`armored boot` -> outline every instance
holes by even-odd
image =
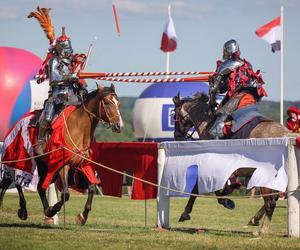
[[[45,140],[46,133],[48,129],[48,123],[43,121],[40,122],[38,137],[37,140],[37,144],[35,145],[34,150],[37,155],[42,155],[44,152]]]
[[[211,128],[210,127],[209,134],[212,136],[216,139],[220,139],[220,138],[224,137],[224,130],[223,132],[224,127],[224,123],[226,120],[228,116],[227,114],[219,114],[215,122]]]

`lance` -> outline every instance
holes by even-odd
[[[155,76],[174,75],[212,75],[216,73],[214,72],[209,72],[189,71],[177,71],[175,72],[126,72],[122,73],[118,72],[114,73],[107,73],[103,72],[95,73],[79,72],[77,76],[81,79],[86,79],[88,78],[93,79],[104,80],[99,78],[108,77],[121,77],[140,76]]]
[[[107,77],[101,77],[97,76],[95,79],[106,81],[124,82],[139,83],[157,83],[176,82],[197,82],[195,81],[208,82],[209,80],[209,76],[192,77],[184,78],[167,78],[147,79],[143,79],[125,78]]]
[[[86,59],[83,65],[82,69],[84,70],[88,62],[89,58],[90,57],[93,45],[94,44],[90,44],[89,47],[87,54]]]

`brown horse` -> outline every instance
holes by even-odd
[[[96,90],[88,94],[82,105],[79,106],[65,119],[63,124],[65,133],[64,136],[67,148],[83,155],[89,157],[91,145],[94,140],[94,133],[98,123],[104,123],[110,127],[113,132],[121,132],[123,125],[122,117],[119,110],[120,106],[120,102],[116,94],[113,83],[110,87],[98,86]],[[45,215],[48,217],[53,217],[61,208],[65,202],[69,200],[68,179],[68,173],[70,169],[78,169],[83,161],[80,157],[73,156],[59,163],[57,173],[54,178],[53,176],[52,183],[58,176],[62,184],[62,191],[61,200],[52,207],[49,206],[46,196],[46,189],[42,187],[48,172],[48,167],[45,160],[45,157],[51,157],[52,152],[49,156],[42,156],[35,159],[37,164],[39,176],[38,192],[43,205]],[[77,215],[76,220],[78,224],[84,225],[87,219],[91,208],[93,196],[96,190],[96,186],[95,183],[89,183],[88,188],[88,196],[83,213]],[[25,220],[27,217],[26,203],[22,189],[18,184],[16,186],[19,192],[20,200],[20,208],[18,211],[19,218]],[[6,190],[13,181],[9,176],[4,176],[0,184],[0,206],[1,204]]]
[[[179,94],[172,99],[175,105],[175,112],[174,116],[175,124],[175,128],[174,135],[176,140],[186,140],[191,138],[192,134],[188,131],[194,126],[194,132],[196,131],[200,139],[207,139],[205,140],[213,139],[208,132],[215,120],[214,112],[210,108],[209,103],[208,105],[209,97],[203,93],[196,93],[193,97],[182,99],[181,100]],[[258,226],[261,219],[264,218],[263,222],[259,229],[258,233],[266,233],[268,230],[278,197],[274,195],[272,196],[264,196],[264,204],[256,214],[249,222],[247,225]],[[279,137],[283,137],[287,135],[289,131],[285,127],[274,121],[267,120],[257,124],[251,131],[247,138],[258,138]],[[179,220],[180,221],[189,220],[196,197],[197,196],[190,196],[189,200]],[[239,169],[234,173],[238,177],[245,177],[249,180],[254,171],[254,168],[242,168],[244,169]],[[229,205],[235,207],[231,200],[227,199],[218,199],[218,202],[225,206],[224,202],[229,202]],[[273,191],[267,188],[261,187],[260,190],[261,194],[271,194]],[[196,184],[192,192],[193,193],[198,193],[197,184]],[[218,190],[217,195],[225,195],[227,194]],[[225,186],[223,191],[226,190],[226,186]]]

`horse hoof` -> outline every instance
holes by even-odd
[[[46,217],[54,217],[52,216],[56,215],[57,212],[55,211],[54,210],[52,206],[49,206],[48,208],[44,210],[44,213]]]
[[[24,209],[19,209],[18,212],[18,217],[22,220],[27,220],[28,216],[27,210],[26,209],[22,210]]]
[[[230,199],[225,199],[219,198],[218,201],[219,204],[221,204],[226,208],[231,210],[235,209],[235,205],[234,201],[233,201]]]
[[[45,217],[44,222],[45,225],[54,225],[54,218],[50,217]]]
[[[185,214],[183,213],[179,219],[179,222],[183,222],[187,220],[190,220],[191,218],[189,214]]]
[[[86,221],[86,220],[82,214],[83,213],[79,214],[78,214],[75,219],[75,221],[77,225],[81,225],[81,226],[85,225]]]

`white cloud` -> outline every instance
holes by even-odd
[[[0,19],[3,20],[7,20],[16,19],[18,15],[18,12],[16,7],[4,6],[5,7],[0,7]]]
[[[122,11],[121,10],[129,13],[144,14],[147,12],[148,7],[146,3],[145,2],[130,0],[122,0],[124,1],[120,1],[116,2],[117,5],[120,11]]]

